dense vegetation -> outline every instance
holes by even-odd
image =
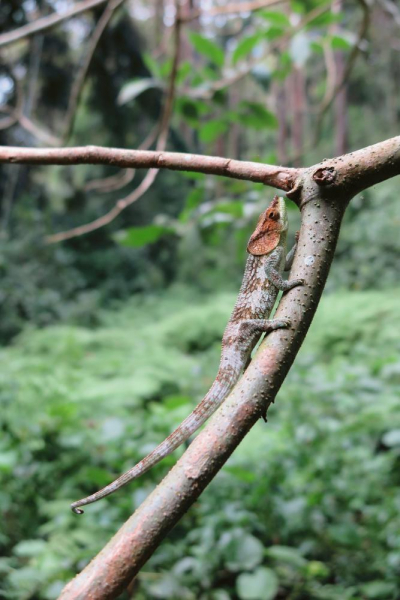
[[[195,506],[174,530],[138,578],[138,598],[268,599],[276,597],[326,599],[397,598],[400,593],[400,539],[399,504],[400,416],[398,411],[400,374],[398,330],[400,326],[399,291],[335,293],[325,299],[305,345],[265,425],[258,424]],[[17,599],[56,598],[64,582],[90,559],[165,473],[177,457],[167,459],[144,478],[88,509],[80,519],[71,513],[67,504],[107,483],[112,475],[127,469],[172,429],[189,411],[212,381],[218,359],[220,336],[235,296],[225,293],[198,298],[190,288],[174,288],[162,295],[135,298],[118,311],[103,313],[97,328],[60,326],[25,332],[0,356],[3,367],[0,384],[2,429],[0,498],[4,519],[1,541],[4,557],[0,562],[3,596]]]
[[[88,508],[80,519],[71,513],[68,503],[98,489],[130,466],[163,439],[202,397],[215,376],[221,335],[241,280],[246,241],[271,192],[259,185],[189,174],[161,173],[144,197],[105,228],[58,245],[45,245],[43,236],[97,219],[137,186],[141,173],[120,190],[89,189],[95,179],[118,174],[113,168],[90,167],[1,167],[0,190],[0,341],[0,503],[3,523],[0,532],[0,598],[15,600],[53,600],[64,585],[94,555],[173,464],[180,451],[120,493]],[[265,424],[257,425],[197,503],[166,540],[131,587],[132,597],[141,599],[264,600],[395,600],[400,597],[400,485],[399,240],[398,180],[392,180],[356,197],[347,212],[326,294],[306,342]],[[320,106],[331,83],[324,76],[330,58],[340,71],[353,46],[363,3],[346,3],[340,12],[323,12],[290,38],[293,26],[324,3],[312,0],[270,10],[187,25],[168,147],[172,150],[215,154],[274,163],[305,164],[395,135],[400,119],[397,13],[389,2],[371,7],[371,24],[341,98],[327,112],[318,140],[313,141]],[[93,57],[70,137],[60,142],[137,147],[157,122],[171,65],[170,15],[155,11],[145,19],[140,11],[164,4],[132,2],[134,19],[123,6],[103,34]],[[84,41],[102,12],[100,8],[1,53],[0,105],[17,106],[20,86],[24,89],[25,116],[60,138],[69,93],[86,47]],[[13,0],[0,4],[0,18],[10,30],[32,19],[32,10],[52,11],[56,3],[46,0],[21,3]],[[271,53],[235,85],[210,92],[225,70],[241,68],[271,46]],[[18,123],[0,130],[0,144],[43,145],[33,133]],[[298,210],[289,202],[291,240],[299,224]]]

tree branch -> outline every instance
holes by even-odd
[[[400,137],[333,160],[328,160],[303,171],[290,195],[300,206],[302,219],[298,247],[289,279],[302,278],[306,284],[283,295],[275,318],[291,320],[291,329],[275,331],[265,339],[254,359],[235,388],[170,472],[90,564],[64,588],[59,600],[76,600],[90,596],[94,600],[110,600],[118,597],[156,549],[162,540],[196,500],[251,428],[274,400],[305,337],[317,308],[331,265],[344,213],[349,201],[357,191],[400,172]]]
[[[301,170],[297,169],[263,164],[255,162],[235,160],[227,158],[183,153],[131,150],[110,148],[98,146],[90,146],[63,148],[29,148],[0,146],[0,163],[40,165],[56,165],[100,164],[125,168],[162,168],[172,170],[196,172],[224,176],[231,178],[261,183],[286,191],[290,190]]]
[[[126,197],[118,201],[115,205],[109,212],[97,219],[87,224],[79,226],[75,228],[49,236],[45,238],[47,243],[55,243],[76,237],[96,230],[110,223],[124,210],[139,199],[152,185],[158,173],[159,169],[151,169],[136,189]],[[175,87],[178,70],[181,40],[181,22],[179,10],[179,5],[177,2],[177,15],[174,27],[174,53],[168,90],[164,108],[161,117],[159,129],[159,134],[156,146],[156,151],[163,151],[166,147],[175,93]],[[116,0],[120,3],[122,0]]]
[[[116,11],[123,3],[126,0],[108,0],[107,4],[92,34],[87,48],[86,48],[83,62],[74,81],[71,92],[65,117],[63,139],[66,142],[69,138],[73,128],[76,111],[78,106],[85,82],[86,77],[94,54],[101,37]]]
[[[122,171],[121,171],[115,175],[89,181],[85,184],[84,189],[86,192],[91,191],[96,191],[100,193],[105,193],[117,190],[131,182],[136,171],[132,169],[127,169]],[[148,150],[154,142],[157,136],[159,126],[158,124],[152,128],[152,129],[140,145],[138,149],[141,150]]]
[[[361,22],[357,39],[349,55],[343,75],[340,81],[331,89],[330,94],[326,94],[320,107],[317,118],[314,140],[314,145],[318,142],[320,137],[324,116],[334,100],[336,96],[342,89],[348,80],[360,51],[360,46],[368,31],[370,20],[370,8],[366,1],[367,0],[358,0],[363,12],[363,16]]]
[[[0,164],[61,165],[99,164],[129,168],[161,168],[178,171],[196,172],[221,176],[264,184],[288,192],[290,196],[294,195],[299,186],[296,182],[305,170],[212,156],[169,152],[145,151],[109,148],[97,146],[62,148],[27,148],[0,146]],[[348,185],[352,185],[358,192],[395,175],[400,174],[400,135],[338,158],[327,160],[322,164],[334,171],[345,175]],[[343,165],[347,165],[346,171]]]
[[[0,48],[31,36],[49,29],[57,25],[62,22],[99,5],[103,4],[108,0],[83,0],[62,14],[54,13],[48,16],[38,19],[35,21],[10,32],[0,35]]]
[[[183,18],[183,22],[189,22],[203,16],[209,17],[213,16],[230,14],[256,11],[261,9],[280,4],[286,3],[289,0],[256,0],[252,2],[243,2],[236,4],[228,4],[223,6],[219,6],[202,11],[201,10],[193,11]]]

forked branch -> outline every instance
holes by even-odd
[[[276,315],[277,319],[289,319],[292,328],[272,332],[261,345],[259,350],[238,384],[170,472],[90,564],[64,588],[59,600],[76,600],[88,597],[98,600],[115,599],[128,585],[171,529],[197,499],[247,433],[274,400],[305,337],[317,308],[332,262],[343,216],[348,203],[354,194],[372,184],[400,173],[400,137],[336,159],[326,161],[302,171],[290,195],[300,207],[302,219],[298,247],[289,279],[304,279],[305,285],[293,289],[282,297]]]

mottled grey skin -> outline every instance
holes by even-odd
[[[289,327],[289,322],[281,320],[269,320],[279,290],[286,291],[302,284],[301,280],[284,281],[281,275],[283,270],[289,270],[294,256],[296,244],[286,258],[286,242],[288,226],[286,208],[283,198],[275,198],[263,215],[267,215],[272,205],[277,212],[273,226],[280,225],[279,241],[273,250],[267,254],[257,255],[249,254],[240,291],[230,319],[223,335],[220,365],[216,378],[209,391],[204,398],[187,418],[154,450],[136,465],[113,482],[97,492],[72,504],[72,511],[79,514],[83,512],[79,507],[92,503],[112,493],[149,470],[163,458],[170,454],[191,436],[219,407],[237,382],[248,363],[252,351],[263,333],[268,333],[275,329]]]

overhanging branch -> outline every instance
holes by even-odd
[[[236,179],[246,180],[271,186],[286,191],[291,189],[301,170],[292,168],[273,166],[260,163],[236,160],[213,156],[168,152],[130,150],[92,146],[64,148],[57,149],[53,148],[27,148],[0,146],[0,163],[40,165],[63,165],[96,164],[140,169],[161,168],[172,170],[195,172],[224,176]]]
[[[30,37],[31,36],[49,29],[57,25],[62,22],[80,14],[106,2],[108,0],[83,0],[82,2],[78,2],[70,9],[62,13],[54,13],[46,17],[40,18],[33,22],[23,26],[10,32],[3,33],[0,37],[0,48],[2,47]]]

